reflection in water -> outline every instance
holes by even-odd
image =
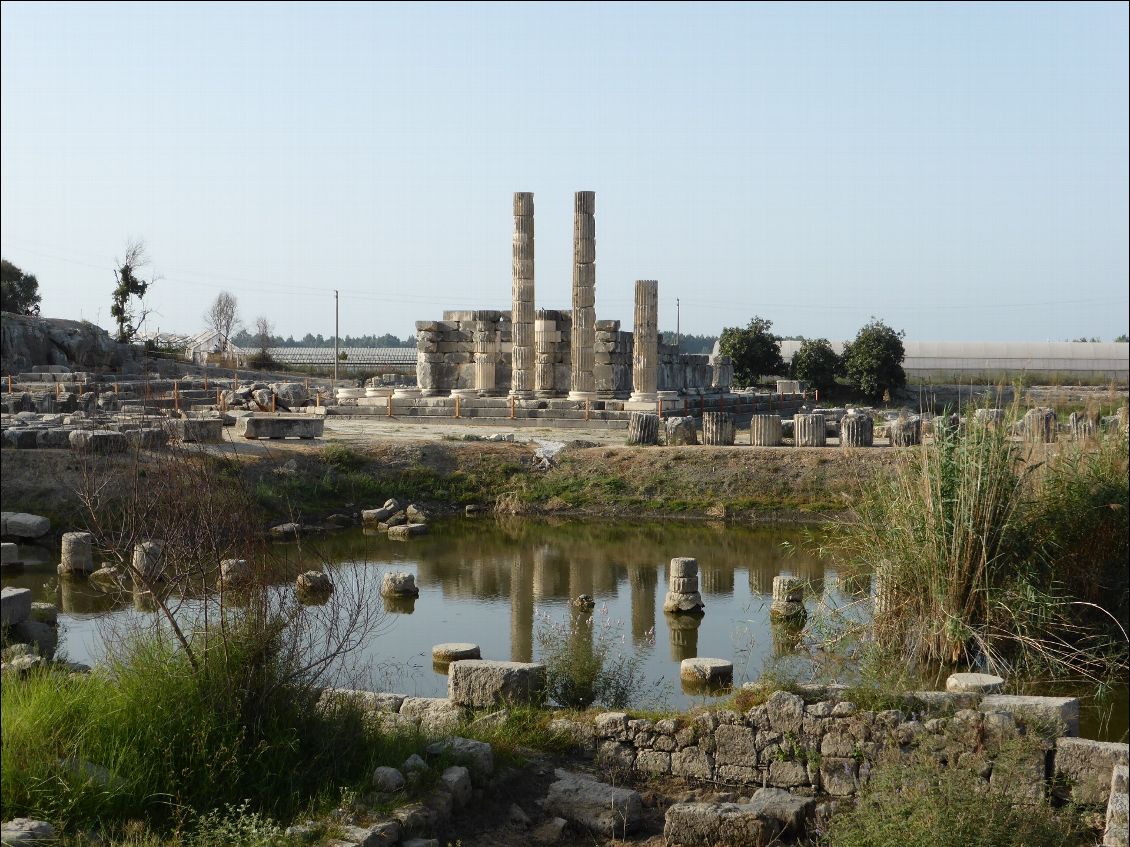
[[[614,635],[623,637],[623,649],[637,652],[646,679],[674,681],[680,660],[704,655],[735,661],[740,683],[757,677],[767,663],[792,650],[796,635],[770,626],[769,609],[773,576],[789,574],[807,581],[810,616],[819,602],[838,608],[868,595],[870,579],[842,581],[814,555],[782,545],[783,541],[801,542],[800,534],[787,530],[671,522],[634,524],[554,522],[515,518],[434,520],[430,535],[403,544],[358,529],[271,547],[278,560],[270,571],[280,591],[293,591],[295,574],[329,564],[330,576],[342,586],[363,578],[376,585],[383,569],[413,572],[421,592],[418,614],[414,599],[374,599],[388,615],[386,631],[363,646],[357,660],[374,668],[393,667],[401,672],[398,691],[425,696],[445,696],[447,679],[437,673],[411,674],[437,642],[472,641],[481,645],[484,659],[539,660],[533,624],[539,613],[570,621],[569,638],[577,650],[592,650],[596,638],[587,613],[577,620],[569,602],[580,593],[595,597],[598,627],[607,617]],[[152,598],[124,592],[102,593],[85,578],[56,578],[57,553],[45,552],[33,561],[21,545],[20,555],[29,562],[20,572],[3,572],[3,586],[31,588],[36,599],[59,604],[69,658],[93,664],[103,653],[100,622],[135,624],[153,608]],[[706,617],[665,615],[661,612],[668,562],[675,556],[694,556],[700,564],[700,588],[706,598]],[[670,650],[650,649],[648,633],[659,627],[667,628]],[[1107,735],[1117,738],[1126,728],[1125,708]],[[671,706],[691,703],[676,684]],[[226,604],[243,602],[237,592],[227,592]]]
[[[664,613],[670,633],[671,659],[677,663],[689,658],[695,658],[698,654],[698,633],[704,618],[699,615]]]
[[[385,612],[391,614],[400,614],[411,615],[415,610],[415,606],[417,598],[413,597],[391,596],[382,596],[383,607]]]

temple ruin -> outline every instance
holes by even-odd
[[[689,395],[724,394],[730,390],[733,369],[728,356],[679,353],[678,346],[663,343],[659,331],[658,280],[636,280],[633,331],[622,331],[620,320],[596,318],[596,222],[595,191],[579,191],[574,194],[574,230],[571,309],[536,308],[534,194],[516,191],[513,198],[512,310],[444,311],[441,321],[417,321],[417,386],[421,396],[484,397],[508,396],[518,401],[564,399],[578,403],[593,401],[624,401],[624,409],[654,410],[660,400],[672,400]]]

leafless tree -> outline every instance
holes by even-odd
[[[207,326],[219,335],[221,344],[221,352],[228,352],[231,336],[236,330],[240,323],[237,311],[237,298],[227,291],[222,291],[216,297],[204,317]]]
[[[274,328],[273,324],[266,316],[260,316],[256,318],[255,324],[256,330],[255,334],[260,352],[265,354],[270,346]]]

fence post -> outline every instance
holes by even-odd
[[[587,421],[590,419],[590,401],[586,399],[585,402],[585,415],[584,420]]]
[[[512,395],[509,399],[509,418],[514,420],[515,416],[515,399]]]
[[[387,397],[387,417],[393,417],[393,400],[391,392]]]
[[[455,398],[454,411],[454,418],[461,418],[461,397],[457,395]]]
[[[662,421],[663,415],[663,400],[661,397],[657,399],[657,412],[658,416]]]

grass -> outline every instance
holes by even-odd
[[[230,815],[238,826],[287,820],[300,813],[333,807],[344,791],[363,791],[375,765],[401,763],[420,743],[415,737],[382,734],[346,703],[330,711],[316,707],[317,690],[292,677],[283,629],[237,627],[199,652],[201,668],[194,670],[172,638],[153,631],[131,635],[118,644],[105,665],[89,675],[73,675],[51,670],[40,671],[19,682],[5,681],[2,690],[2,812],[5,819],[22,816],[49,820],[71,835],[95,826],[123,838],[139,818],[157,834],[185,839],[202,815],[226,814],[225,806],[248,799],[249,805]]]
[[[948,434],[914,452],[891,476],[874,478],[863,490],[851,519],[832,523],[825,544],[847,570],[874,574],[878,592],[872,627],[876,644],[909,666],[968,665],[1015,672],[1089,673],[1100,679],[1113,669],[1125,669],[1128,483],[1125,435],[1105,436],[1096,442],[1033,450],[1008,438],[1008,427],[970,426],[965,432]]]
[[[993,765],[994,779],[989,783],[979,777],[975,762],[963,762],[960,766],[947,768],[922,749],[903,762],[894,757],[879,762],[859,797],[856,805],[835,815],[818,843],[824,847],[1065,847],[1094,843],[1091,833],[1073,808],[1055,809],[1045,800],[1018,803],[1005,786],[1016,787],[1016,779],[1025,780],[1021,764],[1042,753],[1031,742],[1022,738],[1001,751]],[[1015,779],[996,779],[997,774]]]

